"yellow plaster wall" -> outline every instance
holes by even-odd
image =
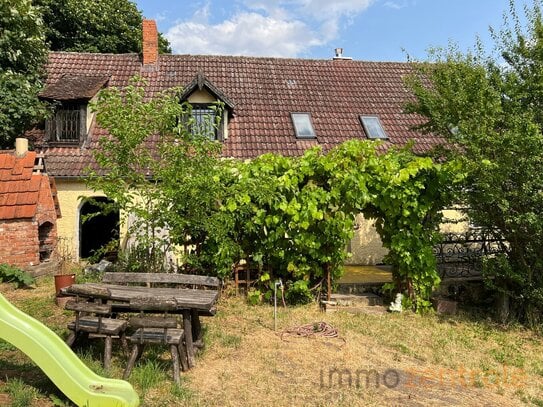
[[[71,255],[73,259],[78,259],[79,249],[79,210],[81,203],[81,197],[104,196],[102,192],[90,191],[82,180],[56,179],[59,200],[62,216],[57,222],[57,229],[59,240],[59,245]],[[346,264],[351,265],[373,265],[381,263],[388,250],[382,246],[380,238],[376,230],[374,221],[365,219],[360,213],[356,218],[356,230],[349,246],[351,256],[347,259]],[[468,230],[469,224],[460,208],[451,208],[443,211],[445,221],[440,226],[441,232],[462,232]],[[126,238],[126,225],[121,225],[121,242]],[[123,219],[123,213],[120,218]]]
[[[94,102],[97,100],[97,96],[94,96],[87,105],[86,110],[87,110],[86,115],[86,127],[87,133],[88,133],[92,124],[92,122],[95,116],[95,112],[90,108],[90,102]]]
[[[216,102],[216,99],[208,92],[204,90],[196,90],[187,99],[190,104],[199,103],[212,103]]]
[[[57,178],[56,183],[58,194],[58,198],[62,217],[57,220],[57,230],[59,241],[59,249],[64,254],[71,256],[72,259],[77,260],[79,257],[79,209],[81,205],[81,197],[104,196],[104,193],[97,193],[87,188],[84,182],[80,180],[62,179]]]
[[[469,228],[469,224],[468,220],[465,215],[460,208],[451,208],[442,211],[443,217],[443,222],[440,226],[440,231],[443,233],[461,233],[466,232]]]
[[[375,228],[375,222],[370,220],[365,219],[363,215],[359,214],[356,218],[356,222],[357,228],[349,246],[351,257],[347,259],[346,264],[351,265],[373,265],[382,263],[383,257],[387,254],[387,250],[383,247],[378,233]],[[443,222],[440,226],[441,233],[459,233],[466,232],[469,228],[469,223],[460,207],[443,210]]]
[[[350,244],[351,257],[347,259],[346,264],[353,265],[373,265],[382,263],[384,257],[388,251],[382,245],[379,235],[376,230],[374,221],[365,219],[363,215],[359,214],[356,218],[356,227],[355,232]]]

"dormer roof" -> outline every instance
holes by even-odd
[[[176,55],[160,54],[154,70],[143,70],[139,54],[102,54],[59,52],[50,52],[47,67],[46,96],[90,97],[101,84],[122,88],[128,86],[132,77],[139,75],[144,79],[146,97],[151,98],[174,87],[184,87],[181,97],[188,98],[193,91],[204,90],[226,104],[227,110],[234,109],[235,115],[228,119],[228,138],[223,141],[222,156],[242,159],[253,158],[266,153],[277,153],[287,156],[302,155],[308,148],[318,145],[326,151],[349,139],[369,139],[360,121],[360,116],[377,116],[387,136],[381,145],[382,149],[414,142],[414,151],[422,153],[443,142],[441,138],[414,130],[423,120],[420,116],[404,113],[405,104],[413,97],[405,85],[405,78],[413,72],[413,64],[396,62],[374,62],[351,60],[324,60],[201,55]],[[44,131],[38,128],[27,134],[36,140],[35,146],[44,148],[49,174],[58,177],[84,177],[84,169],[94,164],[93,150],[98,147],[98,140],[109,133],[96,122],[91,125],[85,144],[81,146],[56,146],[39,143],[44,139]],[[291,115],[297,111],[310,114],[316,137],[311,139],[297,139]],[[108,83],[95,81],[88,92],[82,92],[76,77],[109,77]],[[149,145],[153,149],[156,138],[150,138]]]
[[[211,94],[215,98],[220,101],[224,103],[226,109],[233,113],[234,107],[234,103],[216,86],[206,77],[202,71],[199,71],[196,76],[183,90],[180,96],[180,100],[186,100],[194,91],[198,90],[202,91],[204,90]]]
[[[102,88],[106,85],[109,80],[109,75],[96,75],[98,76],[66,73],[59,78],[56,82],[48,84],[39,95],[42,99],[62,101],[89,100],[93,98],[98,92]]]

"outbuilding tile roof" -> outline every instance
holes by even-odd
[[[138,54],[101,54],[54,52],[49,55],[47,89],[55,88],[66,77],[87,75],[110,78],[106,86],[124,87],[133,75],[140,75],[147,80],[147,95],[151,97],[170,87],[188,87],[199,74],[229,100],[234,108],[229,122],[228,137],[224,142],[223,155],[228,157],[249,158],[270,152],[291,156],[301,155],[310,146],[321,145],[325,151],[347,140],[367,138],[359,119],[360,115],[378,116],[388,137],[383,148],[393,145],[403,145],[413,139],[415,152],[422,152],[442,142],[440,138],[419,133],[411,128],[422,120],[417,116],[403,113],[404,104],[411,97],[404,85],[404,78],[412,72],[411,64],[390,62],[370,62],[350,60],[321,60],[224,56],[160,55],[157,64],[151,69],[143,67]],[[92,149],[96,148],[99,137],[108,134],[95,123],[88,138],[82,146],[48,147],[44,145],[49,174],[56,176],[81,176],[83,169],[92,163]],[[291,118],[291,112],[309,112],[317,137],[313,140],[301,140],[296,138]],[[43,131],[34,130],[30,135],[39,139],[43,137]]]
[[[0,153],[0,220],[18,219],[25,218],[33,218],[36,213],[38,202],[42,176],[37,174],[33,174],[33,170],[36,157],[36,152],[29,152],[22,157],[17,157],[11,152],[6,153]]]

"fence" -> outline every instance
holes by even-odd
[[[474,228],[465,233],[451,233],[445,234],[442,241],[434,247],[434,253],[437,259],[438,267],[438,271],[442,280],[451,279],[478,280],[482,279],[482,261],[483,257],[493,256],[506,250],[508,244],[490,230],[479,228]]]

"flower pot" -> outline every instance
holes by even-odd
[[[60,292],[60,289],[63,288],[68,287],[75,283],[75,274],[62,274],[58,275],[54,275],[55,283],[56,296],[59,296]]]

